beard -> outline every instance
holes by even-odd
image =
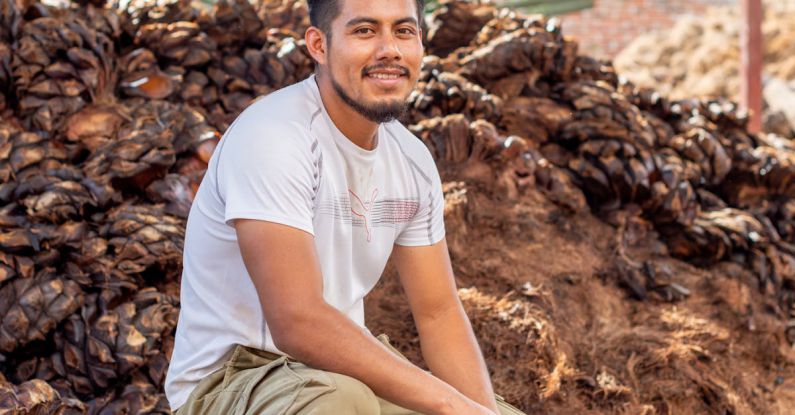
[[[329,77],[333,87],[342,100],[350,107],[365,118],[375,123],[385,123],[398,119],[404,115],[407,110],[408,104],[405,100],[403,101],[393,100],[389,102],[373,103],[367,103],[353,99],[335,79],[329,70]]]

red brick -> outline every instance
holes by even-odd
[[[600,57],[612,57],[640,34],[668,28],[681,16],[700,14],[710,7],[718,5],[736,4],[737,0],[595,0],[594,8],[576,12],[562,16],[564,33],[576,36],[581,43],[581,49],[596,54]]]

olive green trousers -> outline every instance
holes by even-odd
[[[225,366],[201,381],[190,395],[187,402],[175,411],[175,415],[205,415],[209,414],[240,415],[378,415],[410,415],[418,413],[398,406],[376,396],[370,388],[360,381],[345,375],[314,369],[286,357],[260,350],[237,345],[232,356]],[[501,415],[525,415],[520,411],[506,403],[501,397],[496,396]],[[399,356],[401,354],[390,345],[386,335],[380,335],[378,339]]]

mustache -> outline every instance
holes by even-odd
[[[378,64],[366,67],[362,70],[362,75],[365,76],[374,71],[386,69],[387,70],[396,70],[400,71],[401,75],[408,76],[410,73],[409,69],[403,66],[397,65]]]

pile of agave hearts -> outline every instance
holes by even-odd
[[[161,388],[172,346],[177,314],[185,219],[211,153],[230,122],[255,98],[305,78],[314,70],[300,35],[308,24],[305,4],[289,0],[219,2],[210,11],[183,1],[160,5],[130,3],[126,9],[105,5],[73,5],[67,8],[0,0],[0,360],[0,408],[11,413],[170,413]],[[612,222],[626,211],[652,224],[666,241],[665,253],[703,265],[732,260],[756,272],[756,288],[769,295],[779,318],[792,320],[795,288],[795,205],[792,199],[795,150],[786,139],[747,133],[746,119],[731,102],[686,100],[670,101],[651,90],[638,88],[618,77],[609,63],[578,54],[578,43],[563,35],[555,20],[521,15],[475,2],[443,1],[428,23],[426,60],[403,122],[431,149],[445,181],[464,181],[512,199],[532,185],[568,212],[591,211]],[[626,259],[617,263],[623,285],[633,297],[677,301],[689,295],[689,289],[672,281],[666,274]]]

